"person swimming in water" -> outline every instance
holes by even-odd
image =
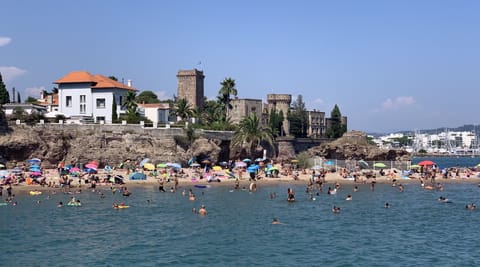
[[[347,195],[346,199],[344,200],[349,201],[353,200],[352,199],[352,196],[351,195]]]
[[[340,209],[341,211],[340,207],[334,206],[333,205],[332,212],[335,213],[340,213]]]
[[[205,207],[205,205],[201,205],[200,209],[198,210],[198,214],[201,215],[207,215],[208,213],[208,212]]]
[[[296,201],[295,200],[294,192],[293,189],[289,188],[288,187],[287,194],[287,201],[292,202]]]
[[[384,208],[390,208],[390,205],[387,201],[384,205]]]

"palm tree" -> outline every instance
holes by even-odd
[[[130,91],[125,95],[125,99],[122,105],[122,107],[127,109],[127,114],[135,114],[136,112],[137,107],[136,98],[136,93],[131,91]]]
[[[228,110],[233,108],[230,103],[232,99],[231,100],[230,95],[237,96],[238,92],[236,88],[235,87],[235,80],[229,77],[230,78],[226,78],[220,83],[222,87],[219,91],[219,96],[218,98],[221,103],[225,106],[225,120],[228,116]]]
[[[181,118],[182,121],[184,121],[190,118],[193,114],[193,110],[186,99],[185,98],[181,98],[183,99],[180,99],[176,102],[174,107],[174,111],[173,111],[176,116]]]
[[[239,124],[239,129],[235,133],[232,139],[231,143],[231,147],[247,145],[247,152],[251,157],[253,152],[254,152],[262,142],[266,142],[274,149],[273,142],[274,138],[271,132],[270,128],[262,126],[259,119],[254,112],[249,115],[249,116],[244,118]]]

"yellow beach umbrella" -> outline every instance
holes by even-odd
[[[150,170],[150,171],[155,169],[155,166],[153,164],[149,163],[145,163],[143,166],[144,169],[149,170]]]
[[[214,166],[211,168],[215,171],[219,171],[222,170],[222,167],[220,166]]]

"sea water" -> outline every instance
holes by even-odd
[[[372,192],[369,185],[359,185],[359,192],[353,192],[353,185],[344,185],[336,195],[326,195],[326,189],[312,200],[305,192],[305,186],[284,184],[264,186],[259,182],[258,192],[235,190],[227,185],[216,184],[204,189],[192,188],[197,196],[197,201],[191,201],[180,193],[187,185],[175,193],[161,192],[154,186],[128,188],[133,194],[128,198],[107,189],[73,195],[83,203],[82,207],[56,206],[59,201],[66,203],[72,195],[58,193],[53,195],[47,191],[38,196],[31,196],[26,192],[15,192],[18,205],[0,206],[0,266],[253,266],[480,266],[478,255],[480,233],[477,229],[480,222],[480,211],[465,210],[465,204],[479,201],[480,188],[475,184],[444,184],[444,191],[425,191],[416,183],[406,184],[404,193],[388,184],[377,184]],[[197,208],[205,204],[209,215],[201,216],[192,212],[192,208]],[[286,201],[288,187],[295,189],[296,202],[290,203]],[[131,208],[118,210],[112,208],[113,202],[125,202]],[[450,199],[452,203],[438,203],[439,195]],[[331,210],[334,205],[341,207],[341,212],[335,215]],[[273,217],[284,224],[271,225]],[[348,193],[353,196],[353,201],[344,201]],[[392,206],[384,209],[385,201]],[[101,198],[98,192],[103,192],[106,198]],[[272,199],[271,193],[276,193],[277,197]]]

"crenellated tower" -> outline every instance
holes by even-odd
[[[290,125],[288,120],[287,117],[288,112],[289,112],[292,99],[292,96],[289,94],[267,94],[267,96],[268,110],[275,109],[277,112],[282,111],[284,115],[283,128],[284,133],[285,135],[289,135]]]

